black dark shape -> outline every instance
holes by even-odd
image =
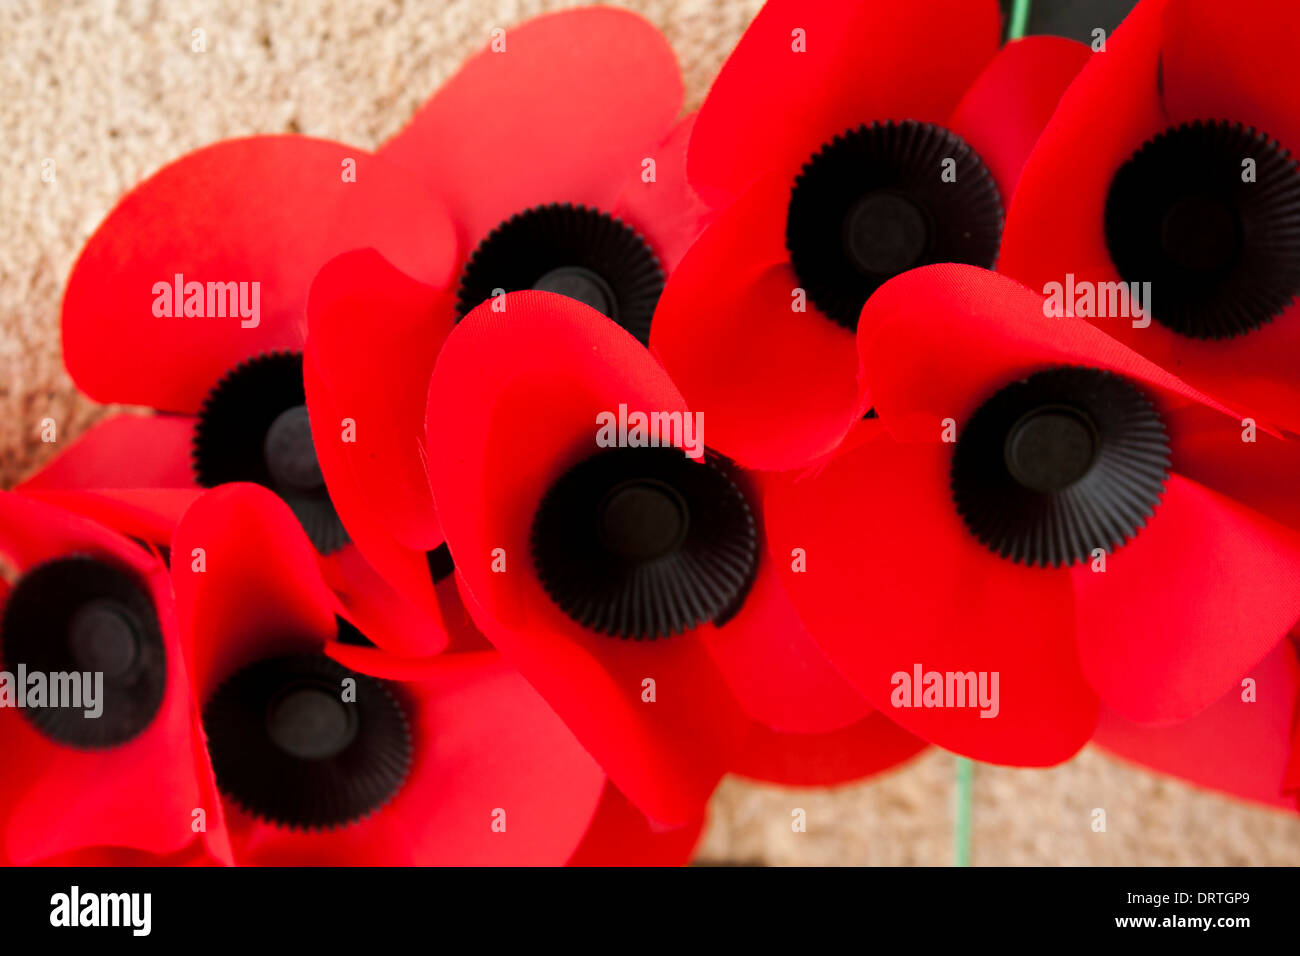
[[[194,431],[192,458],[197,482],[205,488],[238,481],[258,483],[272,490],[289,505],[315,547],[322,554],[330,554],[348,543],[348,536],[330,500],[314,450],[305,401],[301,353],[267,353],[236,366],[207,394]]]
[[[444,543],[437,548],[427,552],[426,557],[432,581],[437,584],[455,572],[455,565],[447,545]]]
[[[618,448],[601,451],[571,468],[552,485],[537,508],[532,530],[533,559],[543,586],[562,611],[582,625],[605,635],[639,639],[666,637],[710,621],[720,625],[736,613],[757,571],[758,541],[754,518],[743,493],[725,472],[725,463],[708,456],[703,463],[689,459],[676,448]]]
[[[260,819],[291,828],[320,829],[350,824],[381,808],[400,790],[411,768],[413,746],[404,709],[383,681],[349,670],[321,653],[261,659],[227,678],[203,709],[203,721],[218,786],[229,798]],[[355,701],[345,699],[344,679],[355,680]]]
[[[559,293],[584,302],[610,318],[647,345],[651,320],[666,279],[663,270],[646,241],[633,229],[620,220],[589,207],[565,203],[533,207],[515,215],[492,230],[479,244],[465,264],[458,291],[457,314],[460,319],[499,291],[537,289]]]
[[[370,647],[376,646],[362,631],[349,621],[335,614],[336,632],[335,640],[339,643],[353,646]]]
[[[940,262],[963,262],[991,268],[997,259],[1004,212],[997,186],[978,155],[958,136],[938,126],[906,121],[859,126],[838,136],[815,153],[795,179],[787,214],[786,243],[794,270],[813,304],[839,324],[854,331],[865,300],[888,279],[913,267]],[[944,177],[949,164],[953,175]]]
[[[1179,334],[1196,339],[1221,339],[1247,333],[1278,317],[1300,291],[1300,171],[1294,158],[1269,136],[1238,124],[1199,121],[1166,130],[1146,143],[1114,174],[1105,205],[1105,234],[1109,252],[1119,274],[1127,282],[1151,282],[1151,303],[1144,303],[1155,320]],[[1243,182],[1244,160],[1255,161],[1255,182]]]
[[[1133,383],[1110,372],[1084,367],[1061,367],[1039,372],[1006,386],[985,402],[962,428],[952,459],[951,486],[957,509],[974,536],[997,554],[1028,565],[1059,566],[1090,560],[1094,548],[1111,552],[1134,537],[1158,507],[1169,472],[1170,449],[1165,427],[1154,405]]]
[[[82,673],[102,673],[102,712],[99,717],[86,717],[86,707],[26,707],[20,712],[48,738],[74,748],[108,748],[128,742],[149,727],[161,706],[167,681],[167,660],[160,626],[151,596],[130,573],[90,557],[77,556],[53,560],[33,568],[19,579],[8,596],[0,626],[0,651],[5,671],[16,674],[21,663],[29,674]]]

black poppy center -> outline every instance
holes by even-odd
[[[662,481],[651,479],[636,479],[614,486],[599,505],[601,538],[611,552],[631,561],[647,561],[664,556],[676,549],[685,537],[689,524],[687,505],[680,493]]]
[[[963,262],[990,268],[995,264],[1002,230],[1003,210],[999,192],[988,169],[969,145],[953,132],[934,125],[905,121],[858,126],[834,138],[811,157],[794,181],[787,212],[786,243],[793,269],[812,302],[831,319],[853,331],[866,298],[891,277],[918,266],[942,262]]]
[[[316,760],[336,756],[355,738],[357,728],[354,711],[344,704],[338,691],[315,683],[291,685],[280,692],[272,702],[267,713],[267,734],[280,749],[291,756],[306,760]]]
[[[257,817],[289,827],[323,828],[350,824],[383,806],[400,790],[410,771],[413,747],[404,709],[386,682],[349,670],[321,653],[261,659],[236,672],[219,687],[203,709],[203,721],[217,784],[226,795]]]
[[[638,639],[668,637],[709,621],[721,625],[740,608],[756,573],[758,557],[757,532],[749,503],[720,463],[711,458],[702,463],[687,458],[679,448],[608,448],[576,464],[557,480],[545,494],[535,514],[532,530],[533,559],[541,584],[560,609],[580,624],[602,634]]]
[[[59,743],[82,748],[107,748],[125,743],[144,731],[152,722],[162,704],[166,683],[166,654],[160,625],[150,593],[128,571],[87,556],[55,559],[31,569],[18,580],[7,597],[0,625],[0,646],[5,670],[14,674],[22,664],[27,674],[43,674],[48,692],[81,684],[80,701],[46,699],[41,706],[28,706],[21,712],[46,736]],[[101,695],[96,716],[86,694],[94,694],[97,684]]]
[[[117,678],[128,672],[139,659],[141,624],[132,609],[122,602],[111,598],[94,599],[79,608],[73,615],[68,627],[68,643],[73,659],[81,670],[102,672],[107,677]]]
[[[317,550],[325,555],[347,544],[348,538],[329,497],[315,449],[305,398],[301,353],[268,353],[241,364],[227,374],[207,395],[194,430],[193,463],[197,482],[207,488],[230,482],[253,482],[269,488],[288,504]]]
[[[1114,174],[1107,194],[1104,217],[1105,237],[1110,256],[1121,278],[1130,283],[1149,283],[1150,316],[1176,333],[1198,339],[1221,339],[1247,333],[1278,317],[1300,291],[1300,168],[1292,156],[1268,135],[1236,123],[1199,121],[1168,129],[1144,144]]]
[[[1073,484],[1085,475],[1094,462],[1098,448],[1098,430],[1084,411],[1064,405],[1052,405],[1027,411],[1010,429],[1005,446],[1006,464],[1013,477],[1022,485],[1033,490],[1047,492],[1059,490]]]
[[[536,290],[554,292],[584,303],[610,318],[617,319],[618,315],[617,299],[609,283],[590,269],[574,266],[568,266],[551,270],[536,281],[531,288]]]
[[[1169,471],[1169,444],[1161,416],[1146,395],[1130,381],[1107,371],[1083,367],[1063,367],[1044,370],[1007,385],[981,405],[962,428],[952,457],[951,486],[956,508],[975,537],[1000,556],[1031,565],[1058,566],[1091,559],[1098,548],[1108,553],[1126,543],[1142,528],[1158,506]]]
[[[561,294],[582,302],[609,317],[646,344],[655,307],[666,280],[657,257],[640,234],[624,222],[598,210],[581,205],[551,204],[526,209],[498,225],[479,243],[466,262],[458,288],[457,315],[461,319],[473,309],[503,292],[532,289]]]
[[[303,492],[317,491],[324,488],[324,479],[316,456],[306,405],[297,405],[282,412],[272,421],[264,439],[264,456],[273,482],[280,486]]]
[[[851,261],[861,272],[872,275],[892,276],[912,268],[920,259],[927,247],[929,230],[924,213],[914,202],[905,196],[891,192],[876,192],[863,197],[849,211],[844,224],[844,239],[846,251]]]

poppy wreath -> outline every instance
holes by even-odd
[[[747,467],[770,469],[796,468],[832,450],[847,433],[868,382],[859,382],[852,335],[863,303],[889,277],[927,262],[959,261],[991,268],[997,261],[1004,212],[1014,193],[1021,168],[1061,94],[1090,54],[1087,46],[1059,37],[1030,37],[999,47],[999,10],[994,0],[912,0],[906,3],[854,2],[818,4],[770,0],[751,24],[718,75],[694,123],[687,150],[687,181],[710,205],[722,208],[670,279],[651,330],[651,346],[693,405],[709,416],[713,446]]]
[[[66,369],[92,398],[152,410],[108,417],[0,502],[0,669],[102,671],[105,721],[52,710],[0,711],[24,778],[0,785],[0,862],[81,864],[683,864],[697,842],[707,801],[724,773],[795,786],[829,786],[896,768],[932,743],[978,760],[1035,767],[1065,761],[1090,739],[1126,759],[1258,802],[1295,809],[1300,785],[1300,519],[1288,482],[1300,467],[1287,358],[1294,287],[1295,115],[1285,100],[1287,6],[1251,0],[1252,17],[1230,16],[1205,0],[1143,0],[1100,57],[1060,37],[999,42],[994,0],[770,2],[750,25],[697,114],[682,116],[682,78],[665,38],[636,14],[594,6],[545,15],[493,35],[392,139],[373,151],[295,135],[228,140],[184,156],[132,189],[91,237],[70,275],[61,314]],[[1146,324],[1053,312],[1050,282],[1151,281]]]
[[[1101,702],[1129,721],[1151,725],[1187,720],[1209,707],[1284,639],[1300,614],[1300,540],[1279,486],[1297,465],[1295,445],[1265,433],[1245,442],[1240,417],[1079,319],[1045,317],[1043,297],[1004,276],[950,263],[916,269],[885,284],[865,306],[858,329],[859,353],[880,418],[863,421],[823,468],[782,476],[767,498],[768,533],[774,553],[807,552],[806,574],[777,563],[790,596],[805,624],[849,682],[907,730],[958,753],[994,763],[1044,765],[1066,760],[1092,736]]]
[[[1057,309],[1086,318],[1134,350],[1251,417],[1293,431],[1300,430],[1300,388],[1293,371],[1300,352],[1300,236],[1296,225],[1300,207],[1300,114],[1290,93],[1296,76],[1295,38],[1300,29],[1300,10],[1292,3],[1255,0],[1230,5],[1204,0],[1142,0],[1108,41],[1105,54],[1094,57],[1065,96],[1027,166],[1008,216],[1000,268],[1032,288],[1057,295]]]
[[[256,865],[353,864],[469,864],[560,865],[569,861],[682,864],[686,861],[701,826],[698,818],[677,829],[657,828],[635,813],[537,693],[493,651],[450,653],[417,663],[379,650],[356,628],[321,575],[310,544],[288,508],[268,490],[249,484],[232,484],[206,493],[186,512],[176,530],[172,571],[179,625],[220,801],[218,817],[228,832],[234,863]]]

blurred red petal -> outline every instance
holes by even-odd
[[[382,146],[379,155],[408,169],[446,199],[465,247],[472,246],[503,219],[536,204],[567,201],[608,208],[626,181],[669,129],[681,108],[683,87],[673,50],[651,23],[634,13],[599,6],[546,14],[501,31],[440,88],[399,134]]]
[[[93,398],[187,413],[196,412],[208,390],[238,362],[267,350],[301,350],[306,330],[305,306],[309,285],[322,265],[339,252],[373,245],[406,273],[440,287],[449,280],[457,262],[453,228],[442,205],[407,174],[357,148],[296,136],[262,136],[221,142],[186,155],[157,172],[122,199],[89,240],[72,271],[63,300],[62,327],[65,366],[79,387]],[[175,284],[188,283],[240,283],[248,318],[241,312],[223,318],[210,316],[205,293],[202,316],[175,315]],[[227,289],[211,293],[213,311],[226,305]]]

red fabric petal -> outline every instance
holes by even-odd
[[[689,861],[703,826],[702,818],[684,826],[668,829],[662,828],[647,818],[611,784],[607,783],[595,815],[583,841],[569,861],[568,866],[585,867],[628,866],[681,866]]]
[[[762,554],[758,575],[740,611],[720,628],[710,625],[702,629],[702,637],[741,707],[756,721],[774,730],[798,734],[814,734],[839,730],[871,713],[871,705],[840,675],[801,623],[784,589],[774,563],[790,561],[789,556]]]
[[[1170,5],[1165,13],[1161,46],[1165,105],[1174,124],[1197,119],[1229,119],[1266,131],[1294,153],[1300,150],[1300,114],[1295,110],[1293,92],[1300,84],[1300,63],[1295,54],[1295,38],[1300,35],[1300,7],[1285,0],[1250,0],[1243,4],[1226,4],[1212,0],[1181,0]]]
[[[1135,539],[1108,557],[1105,573],[1093,573],[1088,565],[1072,568],[1076,597],[1076,630],[1084,671],[1105,702],[1123,716],[1136,722],[1161,723],[1187,719],[1208,707],[1276,645],[1300,617],[1300,536],[1235,502],[1174,473],[1155,515]]]
[[[908,119],[941,124],[999,46],[1000,15],[993,0],[913,0],[907,3],[847,3],[809,4],[800,0],[769,0],[752,22],[720,72],[701,109],[689,150],[688,169],[691,182],[715,206],[735,197],[760,174],[774,171],[787,185],[811,153],[844,129],[877,120]],[[806,52],[796,52],[796,30],[802,30]]]
[[[733,765],[733,772],[750,779],[786,786],[833,786],[861,779],[895,768],[916,756],[927,746],[925,741],[905,731],[878,711],[842,729],[825,733],[803,734],[775,732],[757,723],[753,724],[747,743]]]
[[[416,657],[438,653],[448,647],[449,635],[436,594],[426,603],[410,599],[407,594],[394,588],[365,558],[357,547],[346,547],[320,561],[322,576],[346,611],[346,615],[369,640],[393,653]],[[423,583],[428,583],[427,570]]]
[[[440,354],[429,397],[428,449],[443,465],[431,475],[447,542],[468,595],[467,604],[481,630],[549,701],[626,796],[645,812],[665,824],[684,824],[697,818],[746,724],[701,640],[695,633],[660,641],[622,641],[586,631],[562,613],[546,595],[531,567],[529,537],[534,512],[543,493],[570,465],[596,451],[597,413],[619,409],[687,412],[685,403],[663,370],[628,333],[577,301],[549,293],[522,292],[505,295],[503,313],[481,305],[455,329]],[[641,697],[646,677],[656,681],[657,701],[647,704]],[[493,560],[505,556],[505,573],[493,572]]]
[[[1025,163],[1040,135],[1056,109],[1061,96],[1088,60],[1091,48],[1081,43],[1055,36],[1033,36],[1011,42],[1001,49],[964,96],[945,125],[972,146],[990,170],[1001,194],[1004,209],[1008,206]]]
[[[320,562],[330,584],[356,616],[365,618],[361,628],[375,630],[373,640],[384,643],[392,652],[416,656],[434,652],[444,639],[430,637],[429,627],[437,628],[440,615],[425,552],[403,546],[371,510],[350,464],[346,444],[335,439],[342,433],[327,430],[325,423],[341,422],[344,416],[334,407],[332,398],[322,382],[314,362],[304,362],[304,382],[314,434],[315,451],[330,492],[331,500],[339,511],[355,547],[346,548]],[[400,626],[386,625],[387,615],[372,616],[371,611],[380,611],[385,598],[372,590],[368,581],[378,576],[397,597],[428,619],[407,634]],[[373,569],[368,575],[360,564]]]
[[[910,440],[938,441],[946,417],[961,423],[984,401],[1003,386],[1034,371],[1059,364],[1078,364],[1113,370],[1155,390],[1152,396],[1164,408],[1198,402],[1227,412],[1223,407],[1079,318],[1046,318],[1043,297],[1005,277],[967,265],[945,264],[918,268],[887,282],[864,306],[858,331],[858,347],[874,405],[893,436]]]
[[[774,177],[765,177],[713,222],[679,264],[659,301],[651,328],[650,347],[694,406],[705,415],[708,445],[748,467],[778,469],[800,466],[834,448],[851,425],[861,398],[851,334],[810,305],[806,311],[794,311],[799,282],[789,265],[784,243],[784,221],[788,187]]]
[[[495,225],[524,208],[541,203],[570,201],[608,208],[624,184],[669,129],[682,106],[683,86],[673,51],[661,34],[637,13],[590,6],[537,17],[493,37],[505,50],[494,52],[491,44],[466,62],[417,113],[405,128],[381,148],[380,155],[409,169],[447,200],[465,246],[476,244]]]
[[[358,823],[325,832],[290,831],[241,816],[233,823],[238,861],[255,865],[561,865],[580,844],[599,806],[605,785],[605,775],[535,691],[495,653],[443,655],[425,682],[398,687],[410,700],[416,753],[410,775],[390,804]],[[492,829],[496,819],[504,820],[504,832]]]
[[[116,414],[99,421],[84,432],[39,471],[22,483],[21,490],[154,488],[183,489],[196,488],[191,461],[194,419],[188,416]]]
[[[95,846],[117,846],[159,855],[179,851],[195,840],[191,825],[193,808],[207,808],[214,840],[221,828],[219,806],[196,758],[202,739],[185,669],[166,568],[156,556],[87,519],[13,493],[0,493],[0,553],[21,572],[46,561],[74,554],[90,555],[130,571],[152,595],[167,655],[167,685],[159,712],[143,732],[123,745],[99,751],[79,750],[55,744],[39,733],[14,707],[0,708],[0,739],[4,740],[4,764],[13,771],[0,791],[0,860],[21,865]]]
[[[1300,473],[1300,442],[1282,439],[1255,426],[1253,442],[1245,440],[1252,432],[1251,426],[1201,406],[1188,406],[1166,413],[1164,419],[1170,433],[1173,471],[1293,528],[1300,529],[1300,503],[1295,494],[1293,475]]]
[[[948,486],[950,446],[939,443],[895,443],[875,420],[861,423],[849,444],[816,476],[785,476],[772,482],[765,512],[771,552],[781,554],[804,548],[807,570],[797,573],[785,561],[778,566],[789,595],[804,622],[840,671],[870,702],[905,729],[943,747],[987,762],[1042,766],[1067,759],[1085,743],[1095,724],[1097,700],[1084,680],[1070,632],[1073,597],[1067,572],[1013,564],[988,551],[966,530],[953,504]],[[992,672],[998,673],[998,712],[994,719],[979,716],[992,707],[923,707],[910,695],[894,706],[894,694],[904,692],[899,673],[911,681],[916,667],[926,672],[989,672],[987,689],[992,697]]]
[[[339,443],[356,481],[335,483],[326,471],[332,502],[346,526],[353,511],[365,510],[405,547],[427,552],[443,542],[429,487],[423,437],[428,388],[438,350],[455,323],[454,297],[409,278],[372,249],[346,253],[326,264],[313,283],[308,301],[308,332],[305,360],[314,364],[317,375],[307,379],[313,387],[308,402],[315,444]],[[326,388],[334,415],[325,416],[326,407],[317,401],[316,387]],[[344,421],[352,422],[351,440],[344,440]],[[333,465],[337,456],[325,456],[322,465]]]
[[[1284,640],[1247,675],[1255,682],[1253,701],[1244,700],[1244,678],[1204,712],[1187,721],[1159,728],[1143,727],[1127,721],[1106,707],[1102,707],[1095,742],[1110,752],[1143,765],[1225,793],[1293,811],[1297,809],[1296,794],[1283,792],[1286,769],[1293,753],[1297,702],[1300,697],[1300,663],[1293,643]]]
[[[191,668],[194,695],[203,707],[220,682],[247,664],[266,656],[313,651],[335,636],[338,603],[321,578],[315,552],[289,508],[269,490],[253,484],[228,484],[204,493],[184,515],[173,538],[171,571],[179,623]]]
[[[443,207],[410,176],[357,148],[296,136],[261,136],[218,143],[181,157],[139,185],[118,204],[87,243],[70,276],[63,304],[63,347],[66,367],[80,388],[94,398],[194,414],[208,390],[238,362],[268,349],[301,350],[306,327],[305,306],[309,285],[322,265],[341,251],[373,245],[411,276],[441,286],[449,280],[457,257],[453,229]],[[243,282],[251,310],[253,282],[258,282],[257,317],[159,317],[154,307],[180,274],[186,282]],[[355,180],[349,178],[348,160],[355,163]]]
[[[612,212],[638,231],[649,242],[666,274],[671,274],[702,230],[709,215],[708,208],[689,184],[686,174],[686,149],[697,113],[692,113],[678,122],[660,144],[646,157],[655,160],[655,178],[647,183],[644,165],[615,201]]]

